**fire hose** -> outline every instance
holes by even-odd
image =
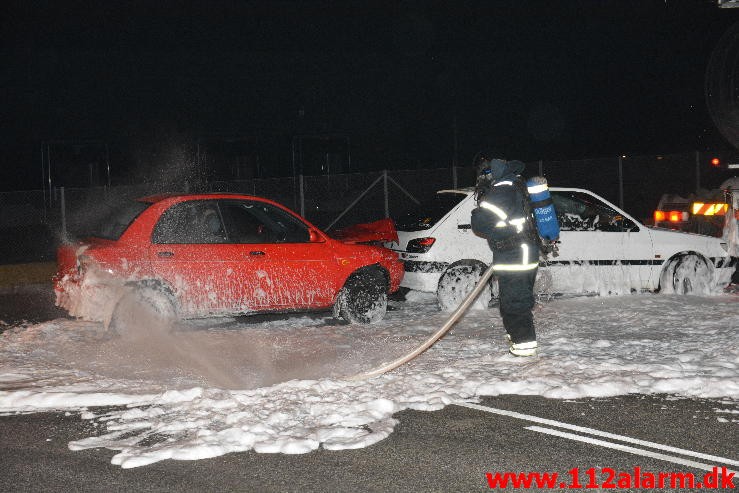
[[[492,276],[494,269],[492,263],[483,274],[474,289],[467,295],[456,309],[451,314],[442,327],[429,338],[419,346],[409,353],[393,361],[384,363],[372,370],[349,377],[348,380],[354,381],[367,379],[375,377],[395,369],[402,365],[407,363],[415,358],[430,347],[449,331],[484,289]]]

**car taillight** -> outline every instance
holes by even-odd
[[[406,252],[417,253],[425,253],[432,247],[435,242],[435,238],[431,237],[425,237],[423,238],[417,238],[409,241],[406,248]]]
[[[670,211],[654,210],[654,220],[655,224],[661,222],[684,222],[688,221],[689,217],[688,212],[684,211]]]
[[[670,211],[668,214],[668,218],[669,222],[684,222],[688,220],[688,212],[682,211]]]

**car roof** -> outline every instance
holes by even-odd
[[[555,192],[580,192],[594,196],[601,200],[610,206],[613,207],[626,217],[638,224],[642,223],[636,219],[631,215],[626,212],[620,207],[618,207],[610,202],[606,199],[592,191],[587,189],[571,187],[549,187],[549,190]],[[437,190],[437,193],[460,193],[469,196],[473,194],[476,189],[473,187],[463,187],[465,188]]]
[[[265,200],[264,198],[255,196],[232,192],[206,192],[204,193],[168,193],[156,194],[139,198],[138,197],[137,201],[153,204],[164,200],[173,199],[201,199],[218,198],[235,197],[249,199]]]
[[[451,189],[445,189],[437,190],[436,194],[437,193],[456,193],[469,194],[474,193],[476,187],[461,187],[463,188]],[[551,187],[550,185],[549,190],[554,191],[580,191],[592,194],[595,193],[587,189],[568,187]]]
[[[458,193],[469,194],[473,192],[474,192],[474,187],[464,187],[466,188],[452,189],[446,189],[438,190],[437,193]]]

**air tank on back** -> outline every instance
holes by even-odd
[[[547,180],[543,177],[537,176],[529,179],[526,183],[531,200],[531,205],[535,218],[540,236],[545,240],[550,241],[554,241],[559,239],[560,230],[553,202],[548,187]]]

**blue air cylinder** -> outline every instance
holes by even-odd
[[[560,230],[553,202],[548,187],[545,177],[536,176],[527,181],[527,186],[531,201],[531,206],[533,210],[539,233],[543,239],[551,241],[559,239]]]

